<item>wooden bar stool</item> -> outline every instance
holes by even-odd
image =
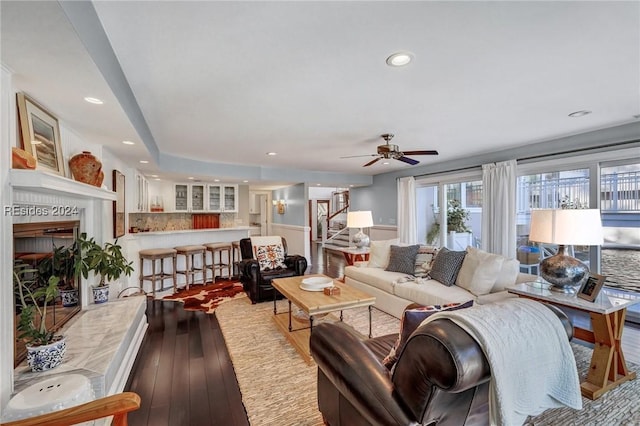
[[[220,271],[220,277],[222,277],[224,268],[227,270],[227,278],[231,278],[232,271],[231,267],[232,251],[232,243],[226,242],[222,242],[220,243],[215,243],[205,244],[206,250],[211,253],[211,263],[206,265],[207,269],[211,269],[212,275],[212,282],[215,282],[216,271]],[[223,256],[226,252],[227,260],[225,264]],[[216,254],[218,254],[218,259],[216,263]]]
[[[140,288],[144,293],[144,289],[143,285],[145,280],[150,281],[152,286],[152,293],[155,298],[156,286],[156,282],[160,282],[160,290],[163,290],[163,281],[166,279],[172,279],[173,283],[173,291],[176,292],[176,257],[177,251],[174,249],[164,249],[159,248],[155,249],[147,249],[139,251],[140,267],[139,282],[140,280]],[[144,274],[145,260],[151,261],[151,275],[146,275]],[[171,260],[172,268],[170,272],[165,272],[164,267],[165,260]],[[160,269],[159,273],[156,273],[156,267],[158,259],[160,262]]]
[[[190,282],[195,285],[195,275],[199,272],[203,273],[202,284],[205,284],[206,280],[205,259],[205,247],[201,245],[188,245],[186,246],[181,246],[175,247],[178,256],[183,255],[185,258],[185,270],[176,270],[177,274],[185,275],[186,286],[186,290],[189,290]],[[196,255],[201,259],[201,267],[196,267]]]

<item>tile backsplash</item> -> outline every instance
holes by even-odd
[[[160,231],[183,230],[192,229],[192,215],[189,213],[129,213],[129,227],[151,232]],[[221,213],[219,216],[220,224],[220,228],[228,228],[236,226],[236,213]]]

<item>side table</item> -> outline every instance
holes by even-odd
[[[602,292],[594,302],[590,302],[571,295],[549,291],[544,283],[536,281],[517,285],[507,288],[508,292],[524,297],[589,313],[593,331],[574,326],[575,338],[595,344],[588,373],[586,379],[581,384],[581,392],[584,397],[595,400],[609,390],[625,382],[636,378],[636,373],[628,370],[622,350],[621,342],[627,307],[640,302],[640,300],[632,300],[610,297]]]
[[[328,245],[328,244],[323,247],[325,251],[327,250],[334,251],[342,253],[348,265],[353,265],[357,261],[368,261],[370,251],[369,247],[358,248],[354,247],[346,247],[334,245]]]

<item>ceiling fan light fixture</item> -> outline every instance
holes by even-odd
[[[400,52],[397,52],[389,56],[386,60],[387,65],[394,67],[400,67],[408,65],[412,61],[414,57],[413,53],[404,51]]]

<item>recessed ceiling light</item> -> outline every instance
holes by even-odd
[[[123,144],[128,145],[134,145],[135,143],[135,142],[127,140],[122,141]]]
[[[350,184],[349,187],[354,187],[354,185],[352,184]]]
[[[159,176],[156,174],[152,174],[151,177],[156,178]]]
[[[162,179],[158,178],[153,179],[156,181],[160,181]]]
[[[385,165],[388,165],[389,163],[390,162],[386,161],[381,164]]]
[[[386,63],[390,66],[395,67],[400,67],[408,65],[412,60],[414,56],[411,52],[398,52],[391,55],[386,59]]]
[[[582,117],[592,113],[592,111],[588,110],[581,110],[569,114],[568,116],[573,118]]]
[[[321,184],[319,183],[317,183],[316,186],[321,186]]]
[[[147,164],[150,162],[146,160],[140,160],[139,162],[142,164]]]
[[[192,177],[188,177],[189,180],[193,180],[196,178]]]
[[[266,155],[271,156],[275,156],[278,154],[275,152],[267,152]]]
[[[214,182],[218,182],[221,180],[219,179],[214,179]]]
[[[104,102],[101,100],[97,98],[91,97],[86,97],[83,99],[87,102],[98,105],[102,105]]]
[[[250,181],[246,180],[243,180],[243,183],[247,183]]]

